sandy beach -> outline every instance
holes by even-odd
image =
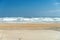
[[[26,24],[14,23],[0,23],[0,28],[34,28],[32,29],[37,28],[35,29],[40,28],[45,28],[56,27],[60,27],[60,24],[59,23],[55,24],[54,23],[48,24]]]
[[[52,30],[0,30],[0,40],[60,40],[60,32]]]
[[[0,23],[0,40],[60,40],[60,24],[26,24],[12,23]],[[30,29],[35,29],[33,30],[28,30]],[[9,29],[13,29],[14,30],[9,30]],[[16,28],[16,29],[15,30],[15,28]],[[19,28],[19,29],[18,30],[18,28]],[[58,28],[59,28],[59,29],[58,30]],[[6,29],[6,30],[5,31],[5,29]],[[7,31],[7,29],[8,29],[8,30]],[[37,30],[36,31],[36,29],[37,29]]]

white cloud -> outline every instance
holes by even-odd
[[[60,3],[56,3],[57,5],[60,4]]]
[[[59,6],[60,4],[60,3],[56,2],[54,4],[55,6]]]

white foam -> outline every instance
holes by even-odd
[[[30,18],[18,17],[3,17],[5,18],[0,18],[0,22],[2,22],[13,23],[13,22],[16,23],[60,23],[60,18],[46,18],[48,17],[42,18],[44,17],[38,18]]]

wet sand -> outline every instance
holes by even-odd
[[[56,27],[60,27],[60,24],[59,23],[55,24],[54,23],[48,24],[26,24],[14,23],[0,23],[0,28],[31,28],[35,29],[44,28]]]

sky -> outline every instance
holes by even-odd
[[[46,17],[53,16],[60,17],[60,0],[0,0],[0,17],[39,17],[48,16]]]

